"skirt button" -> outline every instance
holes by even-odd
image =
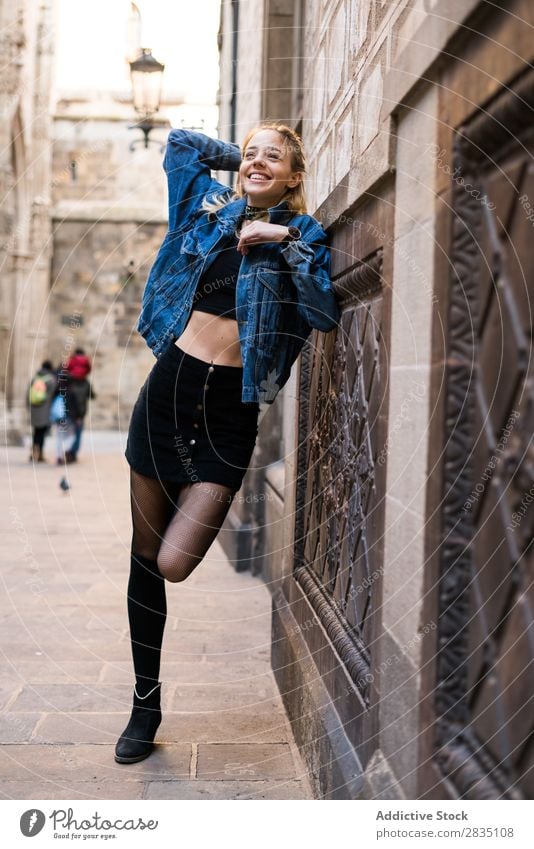
[[[190,445],[195,445],[196,441],[195,439],[191,439],[189,442]]]

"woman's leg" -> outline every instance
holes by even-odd
[[[131,507],[133,531],[131,553],[131,566],[128,587],[128,609],[133,661],[139,694],[144,694],[157,684],[159,677],[161,647],[167,614],[165,583],[158,569],[157,558],[163,536],[174,511],[177,486],[165,486],[162,481],[143,476],[130,469],[131,490]]]
[[[199,482],[184,485],[177,503],[177,508],[165,532],[157,557],[158,570],[164,578],[172,582],[184,581],[201,561],[218,533],[231,505],[234,492],[230,487],[210,482]]]
[[[159,572],[156,559],[163,534],[175,508],[175,498],[180,485],[165,486],[164,482],[143,476],[131,469],[131,507],[133,528],[130,571],[127,601],[133,663],[136,681],[131,716],[115,747],[115,760],[121,763],[135,763],[147,757],[153,749],[153,741],[161,720],[160,684],[159,680],[161,648],[167,613],[164,579]]]

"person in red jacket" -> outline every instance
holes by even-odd
[[[91,384],[87,378],[92,368],[90,360],[83,348],[76,348],[74,355],[70,357],[67,363],[67,371],[70,379],[69,386],[76,399],[78,414],[74,421],[74,439],[70,448],[66,453],[66,459],[68,463],[76,462],[81,443],[81,438],[84,426],[84,420],[87,410],[88,399],[95,397]]]
[[[67,363],[67,370],[72,378],[82,380],[86,378],[91,371],[92,366],[89,357],[86,356],[84,349],[80,348],[76,348],[74,354],[69,359]]]

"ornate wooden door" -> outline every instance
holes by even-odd
[[[458,131],[454,148],[453,205],[443,501],[435,761],[450,795],[465,798],[534,798],[534,444],[534,373],[532,348],[534,297],[534,131],[531,114],[534,104],[534,74],[530,71]]]
[[[384,272],[383,244],[391,226],[392,197],[388,192],[386,200],[378,199],[334,234],[332,279],[343,310],[338,333],[312,335],[301,357],[299,396],[300,406],[294,561],[293,577],[307,605],[294,604],[294,610],[311,655],[346,734],[364,768],[376,746],[377,734],[377,687],[373,671],[373,654],[378,632],[377,611],[380,605],[383,548],[385,459],[387,386],[386,349],[389,330],[389,290],[383,285],[390,272]],[[306,608],[311,607],[323,628],[305,628]],[[355,263],[354,256],[365,257]]]

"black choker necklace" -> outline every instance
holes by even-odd
[[[246,220],[250,220],[265,214],[269,212],[266,208],[254,206],[252,205],[246,204],[245,212],[244,213],[244,217]]]
[[[268,215],[268,209],[251,205],[247,203],[245,210],[240,219],[237,227],[235,231],[235,235],[239,240],[242,225],[244,221],[252,221]]]

